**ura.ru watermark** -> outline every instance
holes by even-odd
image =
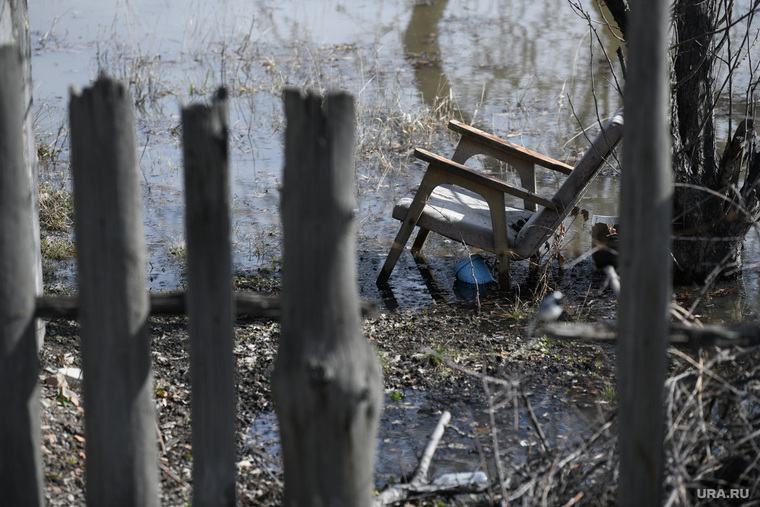
[[[750,492],[749,488],[699,488],[697,491],[697,499],[748,499]]]

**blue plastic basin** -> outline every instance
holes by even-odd
[[[464,259],[455,266],[454,271],[456,278],[462,282],[474,285],[481,285],[495,282],[482,257],[477,254]]]

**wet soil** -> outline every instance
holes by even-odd
[[[393,295],[378,295],[373,281],[398,226],[389,213],[398,196],[419,182],[422,168],[410,156],[413,145],[448,154],[454,149],[444,126],[452,114],[478,122],[483,128],[565,161],[574,158],[586,137],[573,134],[579,125],[595,125],[597,111],[612,112],[619,106],[616,93],[596,93],[598,83],[611,82],[603,64],[589,68],[595,79],[577,79],[593,55],[583,56],[581,37],[588,31],[584,20],[538,2],[517,2],[518,15],[494,16],[489,2],[452,2],[444,16],[445,2],[417,2],[411,12],[407,2],[368,4],[307,2],[293,10],[268,2],[255,2],[253,20],[219,30],[197,38],[190,36],[207,30],[185,27],[170,5],[160,18],[163,37],[142,30],[139,13],[155,14],[156,2],[132,2],[103,21],[96,16],[102,9],[69,10],[62,14],[47,1],[31,5],[37,91],[38,127],[51,138],[42,144],[63,150],[49,175],[68,189],[64,92],[70,81],[85,85],[102,66],[129,83],[138,108],[141,166],[146,182],[146,212],[151,261],[149,279],[155,291],[182,286],[181,264],[168,253],[183,237],[176,104],[210,95],[227,73],[237,99],[232,110],[234,147],[237,265],[249,268],[279,264],[277,189],[281,165],[281,86],[341,87],[357,95],[360,112],[358,167],[361,295],[396,309],[364,321],[365,336],[377,349],[384,373],[386,408],[379,446],[399,446],[399,458],[378,464],[378,488],[407,474],[426,438],[422,428],[401,444],[396,429],[410,421],[434,421],[443,409],[454,414],[433,465],[468,454],[483,460],[490,479],[496,477],[491,422],[482,418],[489,405],[499,406],[494,417],[505,465],[539,455],[532,424],[524,421],[525,408],[501,392],[485,393],[480,374],[517,381],[531,401],[553,447],[577,444],[562,437],[577,430],[550,432],[559,425],[556,414],[582,412],[593,429],[614,405],[615,346],[559,342],[532,335],[535,285],[521,281],[512,292],[486,294],[480,307],[452,292],[451,268],[458,260],[449,254],[433,259],[442,292],[431,292],[405,253],[391,280]],[[78,325],[72,321],[49,322],[48,337],[41,354],[42,435],[47,497],[49,505],[84,505],[86,455],[81,386],[73,381],[62,384],[52,375],[59,367],[80,366]],[[236,329],[238,408],[238,489],[240,505],[278,505],[283,481],[275,452],[250,431],[254,423],[270,420],[274,409],[269,388],[280,328],[274,320],[238,319]],[[187,505],[192,497],[189,371],[187,326],[184,318],[153,318],[151,324],[163,505]],[[589,262],[582,263],[550,283],[567,295],[569,319],[585,322],[615,318],[615,301]],[[591,214],[617,213],[616,179],[600,178],[583,205]],[[756,316],[757,272],[745,277],[746,297],[733,300],[726,312],[736,321]],[[201,14],[212,2],[187,11],[187,18],[244,19],[233,1],[215,17]],[[440,497],[416,502],[492,503],[498,492],[489,491],[478,497]],[[65,291],[76,286],[70,267],[53,284]],[[754,265],[757,241],[748,244],[746,266]],[[586,241],[573,247],[576,256],[587,249],[589,234],[577,235]],[[571,494],[560,503],[577,502]]]
[[[483,457],[488,477],[495,477],[491,432],[483,415],[496,402],[495,421],[501,432],[501,458],[524,459],[537,450],[529,425],[516,419],[517,400],[504,399],[504,393],[486,396],[480,374],[517,381],[517,386],[539,405],[538,418],[550,428],[553,415],[589,407],[602,418],[611,409],[609,391],[614,388],[615,352],[612,346],[555,341],[525,334],[533,327],[533,305],[524,293],[521,300],[513,293],[492,292],[484,296],[480,309],[468,302],[388,312],[363,320],[364,335],[376,349],[383,368],[387,416],[381,430],[380,447],[396,445],[393,428],[410,415],[426,415],[434,421],[443,410],[451,410],[455,419],[436,457],[443,462],[453,458],[450,451]],[[86,462],[83,401],[80,384],[69,379],[64,387],[50,377],[61,367],[81,367],[78,326],[75,321],[48,321],[46,342],[41,354],[41,385],[43,452],[47,502],[51,505],[84,504]],[[242,317],[236,321],[234,354],[237,362],[238,495],[240,505],[277,505],[281,499],[283,478],[276,454],[252,437],[251,426],[263,417],[272,417],[273,403],[269,386],[279,338],[279,324],[272,320]],[[192,501],[192,454],[190,424],[190,391],[187,327],[186,318],[153,317],[150,322],[158,427],[158,445],[163,505],[185,505]],[[599,293],[603,280],[588,264],[576,267],[581,276],[562,283],[562,290],[567,293],[568,319],[603,320],[614,316],[615,302],[609,291]],[[400,449],[410,455],[403,460],[381,463],[383,472],[378,474],[378,488],[408,474],[425,443],[422,437]],[[494,498],[486,493],[477,497],[436,498],[447,503],[491,503]],[[558,431],[553,443],[566,438],[565,446],[575,445]],[[420,506],[433,500],[417,500]]]

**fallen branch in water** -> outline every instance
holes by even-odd
[[[409,483],[393,485],[379,494],[375,499],[375,506],[380,507],[402,502],[413,495],[436,495],[449,492],[463,493],[468,492],[480,492],[487,486],[483,483],[487,480],[482,472],[475,474],[448,474],[430,483],[427,476],[430,463],[443,435],[446,426],[452,417],[449,411],[444,411],[429,439],[416,470]]]

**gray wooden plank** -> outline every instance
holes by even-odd
[[[324,97],[287,90],[284,99],[287,120],[285,161],[281,208],[284,234],[282,331],[272,385],[281,433],[285,479],[284,506],[352,505],[371,506],[373,497],[375,440],[382,403],[381,371],[374,351],[362,336],[357,281],[354,211],[356,205],[353,192],[355,117],[353,97],[344,93],[332,93]]]
[[[120,506],[157,506],[159,502],[155,414],[147,321],[149,310],[146,277],[146,251],[143,227],[141,192],[137,166],[135,129],[131,95],[124,85],[102,76],[92,86],[81,92],[72,89],[70,109],[70,128],[77,250],[86,441],[87,505]]]
[[[184,166],[185,170],[186,224],[188,290],[186,298],[189,322],[192,402],[193,480],[193,506],[235,506],[236,454],[235,435],[236,393],[234,381],[233,330],[234,309],[233,304],[230,230],[229,175],[227,130],[228,116],[227,91],[221,87],[211,105],[197,104],[182,109]]]
[[[663,389],[666,372],[671,292],[671,266],[670,246],[673,188],[670,147],[669,106],[668,34],[670,6],[658,0],[641,0],[630,13],[627,84],[625,90],[626,116],[626,141],[623,151],[620,226],[622,230],[619,261],[621,273],[621,291],[619,302],[618,386],[620,474],[618,492],[619,506],[661,505],[663,484],[663,430],[664,426]]]
[[[37,148],[34,130],[33,84],[32,79],[31,44],[29,29],[27,1],[9,0],[0,0],[0,45],[9,44],[14,46],[20,59],[21,65],[19,75],[22,85],[23,122],[24,164],[32,193],[30,221],[29,226],[32,230],[34,243],[30,251],[33,258],[33,267],[35,278],[36,295],[41,295],[43,290],[39,218],[39,209],[37,192],[38,170]],[[45,332],[45,322],[39,319],[35,323],[37,330],[38,349],[43,345]]]
[[[32,206],[33,194],[24,161],[23,122],[23,105],[21,83],[21,71],[17,47],[3,44],[0,48],[0,385],[3,414],[0,418],[0,505],[43,505],[43,499],[38,374],[39,370],[34,315],[35,285],[33,249]]]

